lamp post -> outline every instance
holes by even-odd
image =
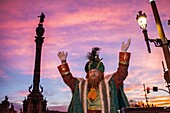
[[[168,69],[166,71],[163,64],[164,72],[164,78],[167,83],[167,86],[170,93],[170,54],[169,50],[170,44],[170,40],[167,40],[167,39],[164,33],[162,25],[160,19],[156,5],[155,1],[154,0],[150,0],[151,5],[153,12],[156,24],[156,25],[158,32],[160,38],[154,39],[152,39],[148,38],[147,29],[146,30],[147,25],[147,21],[146,19],[147,17],[145,13],[142,13],[142,11],[139,11],[137,16],[136,19],[137,20],[139,24],[141,29],[143,30],[143,35],[144,33],[145,40],[147,47],[149,53],[151,53],[151,51],[150,47],[149,42],[153,42],[154,43],[156,47],[162,47],[162,48],[164,55],[166,63],[166,65]],[[168,20],[168,25],[170,25],[170,20]]]
[[[156,5],[155,1],[154,0],[150,0],[151,5],[153,12],[156,24],[156,25],[158,32],[160,38],[154,39],[152,39],[148,38],[147,30],[146,29],[147,25],[146,20],[147,17],[145,13],[142,13],[142,11],[139,11],[137,16],[136,18],[140,26],[140,27],[143,31],[143,32],[145,39],[149,54],[150,52],[151,54],[151,50],[150,47],[149,42],[153,42],[154,43],[156,47],[162,47],[163,53],[165,58],[166,64],[168,70],[164,72],[164,77],[167,83],[168,83],[168,87],[170,87],[170,60],[170,54],[169,50],[170,44],[170,40],[167,40],[167,39],[164,33],[162,25],[160,19]]]

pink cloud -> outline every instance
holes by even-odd
[[[30,93],[27,91],[19,91],[18,90],[17,95],[22,96],[26,96]]]
[[[63,112],[67,111],[68,107],[69,106],[63,106],[65,105],[61,106],[48,106],[48,109],[51,111],[55,111],[55,110],[59,111],[63,111]]]
[[[16,20],[9,20],[11,21],[7,21],[7,22],[2,24],[2,28],[5,30],[6,29],[17,29],[22,28],[23,30],[21,31],[24,31],[24,29],[29,27],[33,27],[33,24],[35,26],[36,25],[35,20],[28,21],[24,22],[26,21]],[[38,22],[37,21],[37,23],[38,23]]]
[[[113,28],[114,26],[112,25],[124,25],[128,23],[120,19],[123,16],[127,16],[125,15],[126,13],[122,10],[124,9],[120,10],[112,11],[114,10],[110,7],[104,8],[93,7],[95,8],[85,9],[80,9],[79,11],[69,14],[71,13],[64,13],[59,17],[57,14],[55,18],[54,16],[53,19],[58,19],[56,20],[52,20],[51,22],[47,22],[47,25],[55,27],[58,26],[68,26],[72,25],[89,24],[93,22],[97,22],[101,24],[100,30],[102,26],[103,28],[108,29],[109,26]],[[96,26],[90,26],[88,27],[95,28],[95,27]],[[98,28],[96,27],[97,29],[100,29]],[[86,27],[85,29],[87,29]],[[105,26],[106,25],[108,26]]]

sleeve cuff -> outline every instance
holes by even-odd
[[[59,71],[62,76],[65,76],[70,74],[70,70],[68,64],[69,63],[66,63],[62,64],[57,67]]]
[[[128,65],[130,60],[130,57],[131,53],[127,52],[120,52],[119,55],[119,63],[121,64]]]

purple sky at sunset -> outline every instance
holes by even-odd
[[[29,93],[28,88],[33,82],[33,77],[35,54],[35,44],[34,40],[36,35],[35,30],[38,24],[39,20],[38,16],[43,12],[46,16],[44,24],[45,32],[44,37],[45,37],[42,50],[41,69],[41,80],[40,84],[44,87],[43,95],[48,101],[47,105],[49,109],[55,109],[63,111],[66,110],[71,98],[71,92],[68,86],[65,85],[56,67],[61,64],[57,56],[57,51],[68,51],[68,60],[72,74],[76,77],[85,77],[84,65],[87,61],[86,54],[91,51],[91,48],[96,46],[101,48],[100,57],[102,58],[106,68],[105,75],[116,71],[118,64],[118,54],[120,51],[122,41],[128,42],[126,41],[131,37],[131,45],[128,51],[131,52],[131,57],[129,70],[129,74],[124,82],[125,86],[125,91],[129,100],[145,101],[144,97],[143,84],[147,87],[159,86],[158,87],[167,90],[165,81],[162,74],[163,71],[161,62],[164,61],[163,53],[161,48],[156,48],[153,43],[150,44],[152,53],[148,54],[147,50],[142,32],[136,20],[137,13],[141,10],[147,14],[148,24],[147,28],[149,37],[152,38],[158,38],[158,35],[152,11],[149,0],[47,0],[15,0],[15,2],[11,0],[0,0],[0,70],[0,101],[4,100],[5,95],[9,96],[9,101],[13,103],[17,106],[16,109],[20,108],[24,99]],[[166,36],[170,40],[170,28],[167,23],[170,16],[170,0],[156,0],[157,6]],[[155,92],[151,91],[149,95],[149,102],[150,102],[159,106],[170,106],[169,95],[168,93],[161,91]]]

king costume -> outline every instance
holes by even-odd
[[[118,68],[116,72],[112,74],[105,76],[103,80],[99,83],[99,87],[98,90],[94,89],[88,90],[88,80],[83,78],[79,78],[73,77],[71,73],[69,68],[68,63],[65,62],[58,66],[59,71],[64,81],[70,88],[72,92],[72,99],[68,109],[68,113],[117,113],[121,108],[125,107],[129,107],[129,104],[123,88],[123,82],[127,76],[128,74],[128,69],[130,57],[130,53],[126,52],[120,52],[119,55],[119,59]],[[93,69],[97,69],[103,73],[104,73],[104,66],[101,60],[89,60],[86,65],[85,68],[87,74],[89,70]],[[89,54],[91,54],[94,52],[92,51],[93,52]]]

